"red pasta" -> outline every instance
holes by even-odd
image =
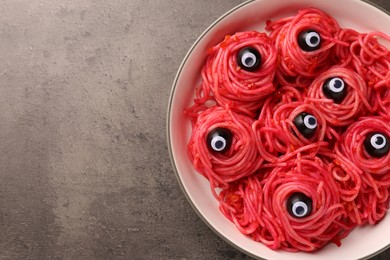
[[[367,110],[373,112],[373,110],[368,101],[371,95],[371,89],[367,87],[361,76],[352,70],[337,66],[335,66],[321,74],[314,80],[309,89],[306,100],[319,109],[329,124],[335,126],[344,126],[352,123]],[[345,92],[344,97],[340,100],[336,100],[336,94],[340,93],[342,87]],[[330,87],[328,98],[324,91],[324,85],[328,83]],[[340,87],[336,84],[340,83]]]
[[[270,37],[274,40],[278,50],[280,62],[276,75],[277,80],[283,85],[287,85],[291,84],[303,87],[307,87],[310,83],[312,79],[316,77],[320,73],[328,68],[331,64],[329,60],[332,54],[331,50],[338,42],[336,37],[340,30],[338,23],[332,17],[318,9],[308,8],[299,11],[297,15],[292,17],[282,19],[272,22],[268,21],[266,30],[270,31]],[[317,40],[313,46],[309,41],[308,50],[303,50],[299,43],[300,34],[306,31],[317,32],[310,38]]]
[[[258,178],[258,175],[254,175],[243,179],[239,182],[232,183],[229,188],[221,191],[220,195],[221,201],[220,208],[224,215],[235,224],[242,233],[249,235],[256,231],[259,225],[260,224],[265,222],[270,223],[270,219],[266,220],[266,217],[262,217],[263,205],[263,192],[262,188],[263,184],[261,182],[262,178]]]
[[[365,224],[369,224],[373,225],[376,224],[383,219],[389,207],[390,198],[389,197],[389,190],[390,184],[387,175],[380,178],[366,174],[366,176],[362,176],[362,185],[358,195],[356,199],[350,202],[345,205],[349,213],[348,216],[352,222],[361,225]]]
[[[276,90],[273,83],[276,66],[276,61],[277,55],[275,47],[271,43],[270,38],[264,33],[251,31],[249,32],[240,32],[225,38],[221,43],[209,49],[208,53],[208,57],[202,72],[202,76],[201,95],[207,99],[215,99],[218,104],[222,106],[228,104],[231,108],[248,114],[253,115],[261,105],[261,100]],[[243,66],[240,62],[245,64],[248,66]]]
[[[250,235],[254,240],[262,242],[272,249],[282,249],[288,251],[314,251],[324,246],[330,241],[338,244],[340,240],[346,236],[354,226],[348,223],[346,211],[340,199],[336,184],[328,172],[324,163],[318,158],[301,158],[297,157],[290,160],[282,167],[276,167],[270,172],[260,178],[256,176],[250,177],[230,188],[221,192],[221,200],[231,207],[227,208],[222,202],[221,207],[222,212],[230,219],[245,233]],[[298,218],[292,216],[291,211],[295,214],[302,215]],[[299,212],[301,206],[304,211]]]
[[[373,87],[375,89],[386,86],[390,88],[390,54],[389,50],[378,42],[378,38],[381,38],[390,42],[390,36],[380,32],[360,33],[351,29],[342,29],[337,36],[337,40],[347,43],[347,45],[337,45],[335,48],[335,56],[343,66],[352,68],[361,75],[369,87]]]
[[[219,187],[227,187],[228,183],[239,179],[255,172],[261,165],[263,160],[258,153],[251,128],[253,121],[250,117],[236,113],[231,110],[220,107],[212,107],[199,115],[193,129],[191,138],[188,145],[188,152],[195,169],[208,179],[212,188]],[[211,151],[208,145],[208,136],[211,131],[217,128],[227,129],[232,133],[230,149],[223,153]]]
[[[210,49],[201,74],[202,81],[195,91],[194,104],[185,111],[192,123],[192,131],[188,146],[188,155],[195,169],[209,181],[211,192],[220,204],[220,211],[244,234],[274,250],[297,251],[315,251],[330,243],[341,244],[341,240],[349,234],[356,226],[376,224],[384,218],[390,203],[390,52],[380,41],[390,41],[390,37],[380,32],[362,33],[346,28],[341,28],[331,16],[315,8],[307,8],[299,11],[297,15],[266,23],[269,34],[254,31],[240,32],[228,36],[220,43]]]
[[[354,164],[346,158],[332,154],[332,159],[328,165],[329,169],[328,170],[331,174],[337,185],[341,199],[346,203],[350,202],[356,199],[359,194],[361,187],[361,181],[362,183],[361,177],[362,171]]]
[[[390,173],[390,153],[388,149],[390,138],[390,126],[387,119],[379,117],[371,117],[367,118],[362,118],[348,128],[342,138],[342,142],[338,143],[335,148],[335,152],[340,156],[350,160],[349,166],[358,168],[361,172],[361,179],[362,185],[359,196],[353,203],[351,207],[355,209],[355,213],[352,220],[359,224],[366,223],[375,224],[383,218],[389,205]],[[374,152],[379,150],[380,154]]]
[[[336,60],[341,66],[349,68],[357,72],[365,81],[368,87],[372,89],[373,95],[371,98],[370,102],[376,112],[377,109],[379,114],[384,117],[390,117],[390,52],[386,47],[379,43],[378,39],[381,39],[390,42],[390,36],[384,34],[380,32],[364,33],[360,33],[351,29],[342,29],[338,34],[337,39],[348,44],[349,45],[336,45],[334,56],[337,60]]]
[[[326,121],[319,111],[311,105],[300,102],[292,102],[280,105],[274,105],[274,109],[268,108],[268,105],[273,103],[266,102],[258,120],[253,125],[253,130],[255,134],[258,149],[261,156],[267,161],[272,162],[282,161],[292,156],[297,153],[307,152],[315,155],[320,147],[328,145],[324,141],[326,126]],[[306,119],[312,119],[314,125],[310,125],[310,121]],[[297,119],[297,125],[293,122]],[[305,133],[310,135],[304,137]]]
[[[352,161],[359,169],[372,174],[381,175],[390,173],[390,153],[385,154],[381,157],[377,158],[368,153],[365,147],[365,141],[370,133],[377,133],[381,134],[380,138],[386,137],[390,141],[390,128],[389,121],[380,117],[369,117],[367,118],[362,118],[350,126],[349,126],[341,139],[343,142],[338,143],[334,150],[339,154],[343,155]],[[383,140],[384,144],[389,141]],[[370,145],[372,140],[368,140]]]
[[[383,219],[389,207],[390,198],[389,195],[389,190],[390,184],[389,175],[377,176],[369,174],[370,173],[360,171],[361,179],[361,185],[356,197],[354,200],[348,201],[344,201],[344,204],[347,211],[350,223],[353,223],[359,225],[369,224],[373,225],[377,223]],[[347,166],[352,167],[356,167],[352,162]]]
[[[383,87],[378,88],[375,92],[375,98],[374,102],[376,102],[377,103],[379,107],[378,110],[378,114],[384,118],[387,118],[387,120],[390,120],[390,82],[389,84]]]

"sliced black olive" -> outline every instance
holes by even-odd
[[[372,156],[372,157],[379,158],[388,154],[390,147],[389,141],[389,137],[383,133],[379,132],[370,132],[366,137],[364,143],[365,150],[366,150],[368,154]]]
[[[261,65],[261,55],[258,50],[252,47],[246,47],[241,49],[238,53],[237,58],[237,62],[239,66],[243,69],[247,71],[253,72],[259,69]]]
[[[312,199],[308,197],[304,194],[299,192],[295,193],[294,193],[288,198],[287,203],[287,209],[290,215],[295,218],[302,218],[306,217],[311,214],[312,208]]]
[[[293,121],[294,125],[296,126],[298,130],[305,138],[309,138],[315,134],[317,127],[317,122],[316,118],[312,115],[308,113],[304,112],[302,112],[295,117]]]
[[[328,78],[324,83],[322,89],[324,94],[327,98],[331,99],[336,103],[341,103],[346,96],[347,94],[347,85],[343,79],[338,77]]]
[[[209,149],[213,152],[223,153],[227,151],[230,147],[232,142],[232,138],[233,136],[230,130],[223,128],[216,128],[209,132],[209,133],[207,137],[207,142]]]
[[[305,30],[301,32],[300,33],[298,36],[298,44],[301,49],[308,52],[313,51],[320,49],[321,45],[321,37],[319,33],[313,30],[308,29],[310,30]]]

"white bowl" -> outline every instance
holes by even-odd
[[[292,253],[281,251],[274,251],[240,233],[232,223],[220,213],[217,202],[211,193],[208,181],[193,169],[192,165],[187,156],[187,145],[191,132],[190,120],[184,116],[183,110],[191,106],[195,88],[200,81],[200,73],[208,48],[217,44],[228,34],[253,29],[264,31],[266,20],[278,18],[296,14],[297,10],[306,7],[316,7],[330,14],[339,22],[340,26],[352,28],[362,32],[378,30],[390,35],[390,16],[386,12],[368,3],[358,0],[258,0],[256,1],[248,1],[234,8],[218,19],[202,34],[191,48],[181,64],[173,85],[168,108],[168,142],[172,163],[178,180],[184,193],[196,212],[211,229],[226,241],[243,252],[253,257],[261,259],[289,260],[352,259],[367,259],[383,251],[390,246],[390,216],[385,217],[380,223],[374,226],[357,227],[347,238],[343,239],[341,248],[331,243],[316,253]]]

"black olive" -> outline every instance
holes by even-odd
[[[301,32],[300,33],[298,36],[298,44],[301,49],[308,52],[313,51],[320,49],[321,45],[321,37],[319,33],[313,30],[308,29],[310,30],[305,30]]]
[[[233,136],[230,130],[223,128],[216,128],[209,132],[207,136],[207,142],[209,149],[213,152],[223,153],[227,151],[230,147],[232,142],[232,138]]]
[[[261,55],[258,50],[252,47],[246,47],[241,49],[238,53],[237,58],[237,62],[239,66],[243,69],[247,71],[253,72],[259,69],[261,65],[261,59],[262,59]]]
[[[311,214],[312,208],[312,199],[308,197],[304,194],[299,192],[295,193],[294,193],[288,198],[287,203],[287,209],[290,215],[295,218],[302,218],[306,217]]]
[[[324,83],[322,89],[324,94],[327,98],[331,99],[336,103],[341,103],[346,96],[347,94],[347,85],[343,79],[338,77],[328,78]]]
[[[366,137],[364,143],[365,150],[366,150],[368,154],[372,156],[372,157],[379,158],[386,155],[389,151],[390,147],[389,141],[389,137],[383,133],[379,132],[370,132]]]
[[[294,125],[296,126],[298,130],[305,138],[309,138],[315,134],[317,127],[317,122],[316,118],[312,115],[308,113],[304,112],[302,112],[295,117],[293,121]]]

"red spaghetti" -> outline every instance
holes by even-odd
[[[251,236],[254,240],[262,242],[272,249],[282,249],[288,251],[313,251],[322,247],[330,241],[337,243],[350,232],[353,227],[347,221],[345,208],[340,199],[336,184],[328,172],[324,163],[318,158],[303,158],[295,157],[288,161],[284,167],[276,167],[270,172],[260,178],[256,176],[250,177],[235,185],[221,192],[221,200],[231,207],[227,207],[221,204],[221,210],[227,218],[231,219],[242,232]],[[291,212],[299,217],[293,217]]]
[[[388,148],[390,137],[390,127],[386,119],[379,117],[372,117],[368,118],[362,118],[348,128],[344,134],[341,142],[336,145],[335,152],[341,157],[347,158],[351,162],[347,163],[349,167],[356,167],[360,169],[361,175],[362,186],[359,194],[355,201],[351,202],[349,206],[354,209],[351,219],[358,224],[362,224],[367,222],[371,224],[375,224],[383,218],[389,205],[390,171],[390,154]]]
[[[348,216],[351,222],[359,225],[368,224],[374,225],[384,218],[385,214],[389,207],[390,198],[389,197],[389,190],[390,184],[387,176],[383,176],[382,178],[378,178],[375,176],[371,176],[366,174],[365,172],[365,176],[362,176],[362,184],[359,192],[357,197],[352,201],[345,204],[346,208],[348,212]]]
[[[328,145],[324,141],[326,126],[326,121],[319,111],[311,105],[300,102],[292,102],[280,105],[274,104],[274,109],[268,107],[271,103],[266,100],[259,118],[253,125],[253,130],[256,137],[257,147],[261,156],[266,160],[270,162],[282,161],[296,153],[308,152],[315,155],[321,146]],[[313,119],[313,125],[306,119]],[[307,134],[309,130],[309,135]]]
[[[280,62],[276,74],[277,80],[283,85],[289,85],[291,84],[303,87],[307,87],[312,79],[330,66],[329,60],[332,54],[331,50],[336,45],[337,41],[336,36],[340,30],[338,23],[330,16],[320,10],[312,8],[308,8],[299,11],[297,15],[292,17],[282,19],[272,22],[268,21],[266,30],[270,31],[270,37],[274,40],[278,50]],[[303,33],[306,33],[306,41],[303,41],[305,48],[301,48],[299,40]],[[314,39],[313,44],[309,42]]]
[[[383,87],[390,87],[390,54],[389,50],[378,42],[378,37],[390,42],[390,36],[380,32],[360,33],[351,29],[344,29],[338,32],[337,40],[347,43],[347,45],[337,45],[335,48],[335,55],[343,66],[352,68],[363,77],[369,87],[376,89]]]
[[[375,142],[375,138],[380,138],[383,144],[388,143],[386,138],[390,140],[390,128],[389,121],[380,117],[371,117],[367,118],[362,118],[347,128],[341,140],[343,141],[336,145],[335,150],[339,155],[343,155],[349,159],[360,169],[371,174],[381,175],[390,173],[390,151],[377,158],[375,154],[371,155],[369,149],[375,149],[375,146],[380,147]],[[367,138],[373,133],[377,133],[378,137]],[[368,145],[364,144],[367,140]]]
[[[277,55],[275,47],[271,43],[270,38],[264,33],[252,31],[248,32],[240,32],[227,37],[219,44],[209,49],[209,55],[202,72],[202,76],[203,82],[201,86],[201,90],[202,96],[209,99],[214,98],[219,105],[223,106],[227,104],[233,109],[252,115],[262,105],[261,100],[276,90],[273,83],[276,66],[276,61]]]
[[[195,169],[209,181],[212,194],[220,203],[220,211],[244,234],[274,250],[297,251],[315,251],[330,243],[339,244],[358,225],[373,225],[384,219],[390,202],[390,52],[380,41],[390,41],[390,37],[380,32],[362,33],[346,28],[341,28],[332,17],[318,9],[308,8],[300,10],[296,16],[266,22],[269,34],[254,31],[240,32],[226,36],[224,40],[210,49],[201,74],[202,81],[195,91],[194,104],[185,111],[192,121],[192,132],[188,145],[188,155]]]
[[[362,183],[361,177],[362,171],[354,164],[346,158],[335,155],[333,155],[329,164],[328,165],[329,169],[328,170],[331,174],[337,185],[341,199],[346,203],[353,201],[358,195],[361,188],[361,181]]]
[[[335,66],[324,72],[317,77],[310,86],[307,96],[307,101],[311,103],[319,109],[329,124],[335,126],[344,126],[353,123],[359,116],[364,114],[364,109],[372,112],[373,110],[369,103],[371,93],[371,89],[366,87],[365,82],[360,75],[349,69],[337,66]],[[336,95],[342,91],[345,92],[344,97],[336,99]],[[324,89],[326,84],[330,85],[328,97]]]
[[[386,119],[390,120],[390,84],[386,85],[388,86],[384,86],[379,88],[375,91],[375,96],[376,100],[374,102],[376,101],[377,102],[379,107],[378,110],[378,114],[382,116],[384,118],[388,118]]]
[[[192,135],[188,147],[189,156],[196,170],[206,177],[210,182],[211,188],[220,187],[227,187],[228,183],[239,179],[255,172],[261,166],[263,159],[259,156],[251,128],[254,120],[249,117],[221,107],[213,107],[200,114],[193,128]],[[211,131],[218,128],[226,129],[232,133],[230,149],[223,153],[216,151],[210,151],[208,140],[208,136]]]

